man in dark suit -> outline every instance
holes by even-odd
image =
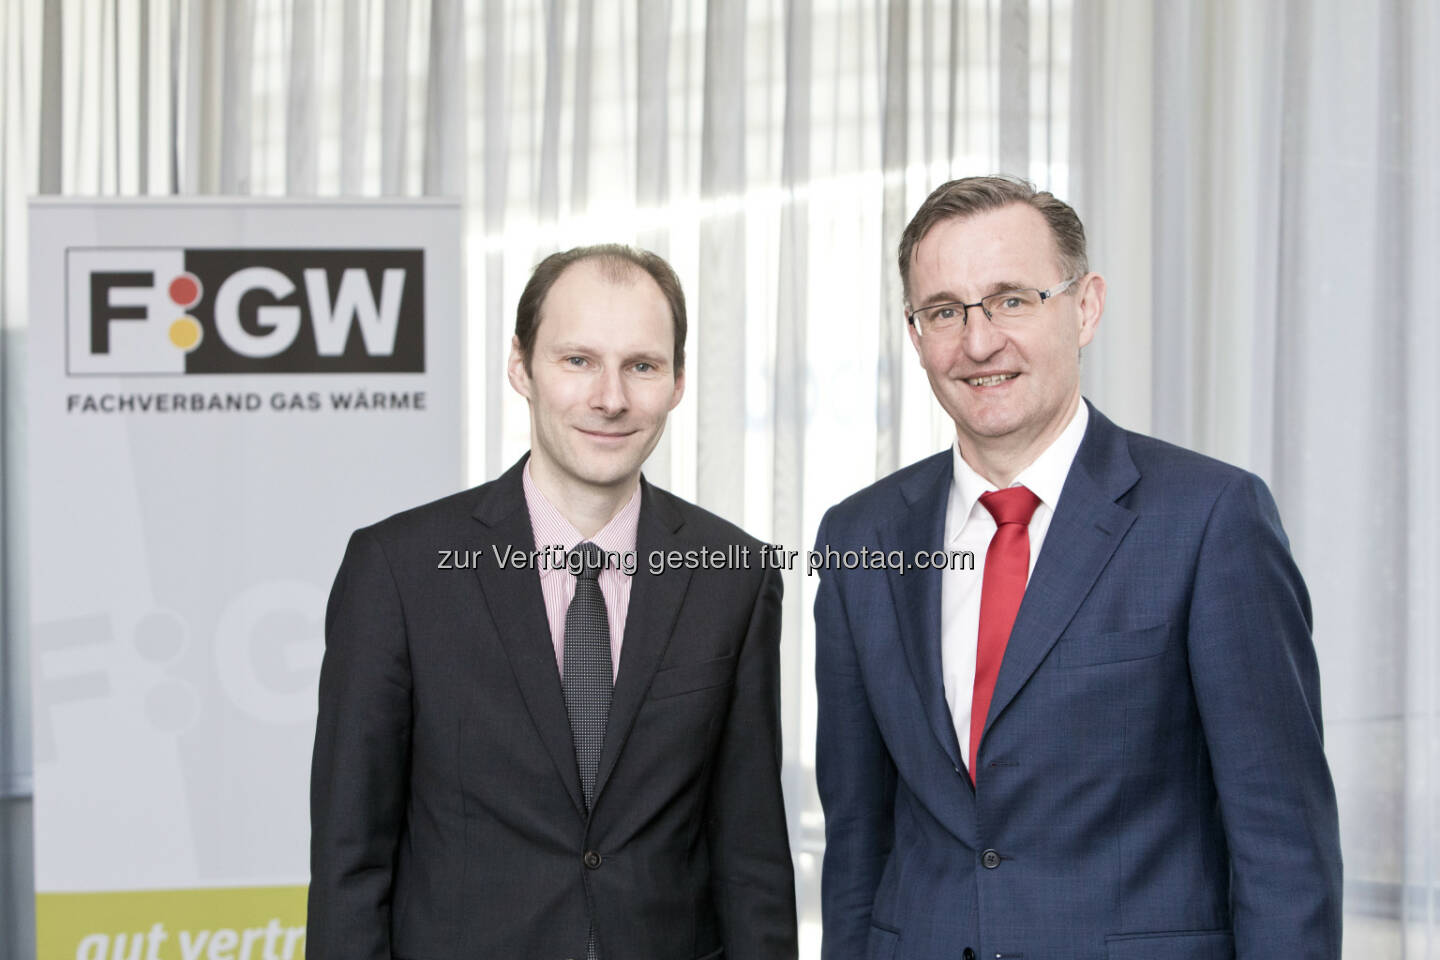
[[[1086,264],[1083,228],[1071,207],[1019,180],[972,178],[944,184],[927,199],[903,234],[899,253],[911,339],[938,400],[956,424],[954,448],[901,470],[831,508],[821,524],[816,549],[901,551],[910,569],[824,569],[817,593],[818,781],[826,816],[823,956],[829,960],[1005,960],[1260,960],[1339,960],[1341,869],[1334,790],[1323,750],[1318,675],[1308,597],[1266,485],[1248,472],[1115,426],[1079,396],[1079,357],[1104,311],[1105,283]],[[930,565],[932,551],[945,551],[943,570]]]
[[[540,263],[521,297],[508,375],[531,409],[531,453],[497,480],[359,530],[352,536],[328,605],[311,793],[313,839],[307,956],[315,958],[443,958],[660,960],[793,958],[797,953],[793,877],[781,793],[778,688],[781,583],[759,563],[760,544],[729,523],[646,483],[639,473],[683,391],[684,300],[677,277],[659,256],[605,245],[557,254]]]

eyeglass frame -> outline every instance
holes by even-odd
[[[931,304],[911,310],[906,316],[907,323],[915,328],[917,336],[924,337],[923,327],[914,319],[919,312],[933,310],[945,307],[962,307],[962,321],[959,330],[968,327],[968,310],[973,307],[979,307],[993,324],[994,318],[990,311],[984,305],[984,301],[1009,294],[1032,290],[1040,296],[1040,307],[1054,297],[1063,293],[1078,281],[1088,275],[1084,273],[1073,276],[1046,290],[1039,290],[1035,288],[1016,288],[999,291],[989,295],[974,303],[965,303],[961,301],[954,301]]]

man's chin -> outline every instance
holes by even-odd
[[[624,461],[611,463],[596,462],[594,457],[573,472],[577,478],[591,487],[612,490],[626,487],[635,482],[640,472],[642,464],[628,457]]]
[[[1022,419],[1018,414],[1007,410],[985,409],[987,410],[963,410],[960,416],[952,416],[962,437],[969,436],[979,439],[990,440],[1001,439],[1015,432],[1020,427]]]

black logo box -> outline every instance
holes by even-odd
[[[184,248],[184,269],[198,278],[202,288],[201,301],[187,308],[175,307],[177,318],[185,313],[195,318],[203,330],[202,343],[185,356],[185,374],[399,373],[424,371],[424,250],[414,249],[246,249]],[[405,279],[397,319],[393,353],[375,356],[367,353],[358,321],[351,321],[341,354],[322,356],[317,352],[304,277],[306,269],[324,269],[332,305],[345,270],[362,269],[378,305],[385,269],[403,268]],[[300,309],[301,329],[290,346],[274,356],[257,358],[237,354],[221,338],[214,322],[214,297],[225,280],[238,271],[250,267],[268,267],[285,276],[295,288],[287,297],[277,298],[263,290],[251,290],[240,299],[238,313],[241,328],[259,337],[269,332],[256,322],[257,309],[263,306],[292,306]],[[169,284],[171,277],[153,277],[153,285]]]

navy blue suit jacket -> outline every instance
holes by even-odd
[[[978,787],[972,789],[941,682],[939,573],[925,570],[825,570],[817,593],[818,784],[826,816],[823,957],[827,960],[1009,960],[1228,960],[1233,957],[1339,960],[1341,868],[1334,790],[1323,750],[1319,686],[1308,596],[1264,482],[1240,469],[1117,427],[1094,410],[1034,568],[1000,670],[978,758]],[[940,550],[953,457],[948,450],[900,471],[831,508],[821,524],[816,549]]]

